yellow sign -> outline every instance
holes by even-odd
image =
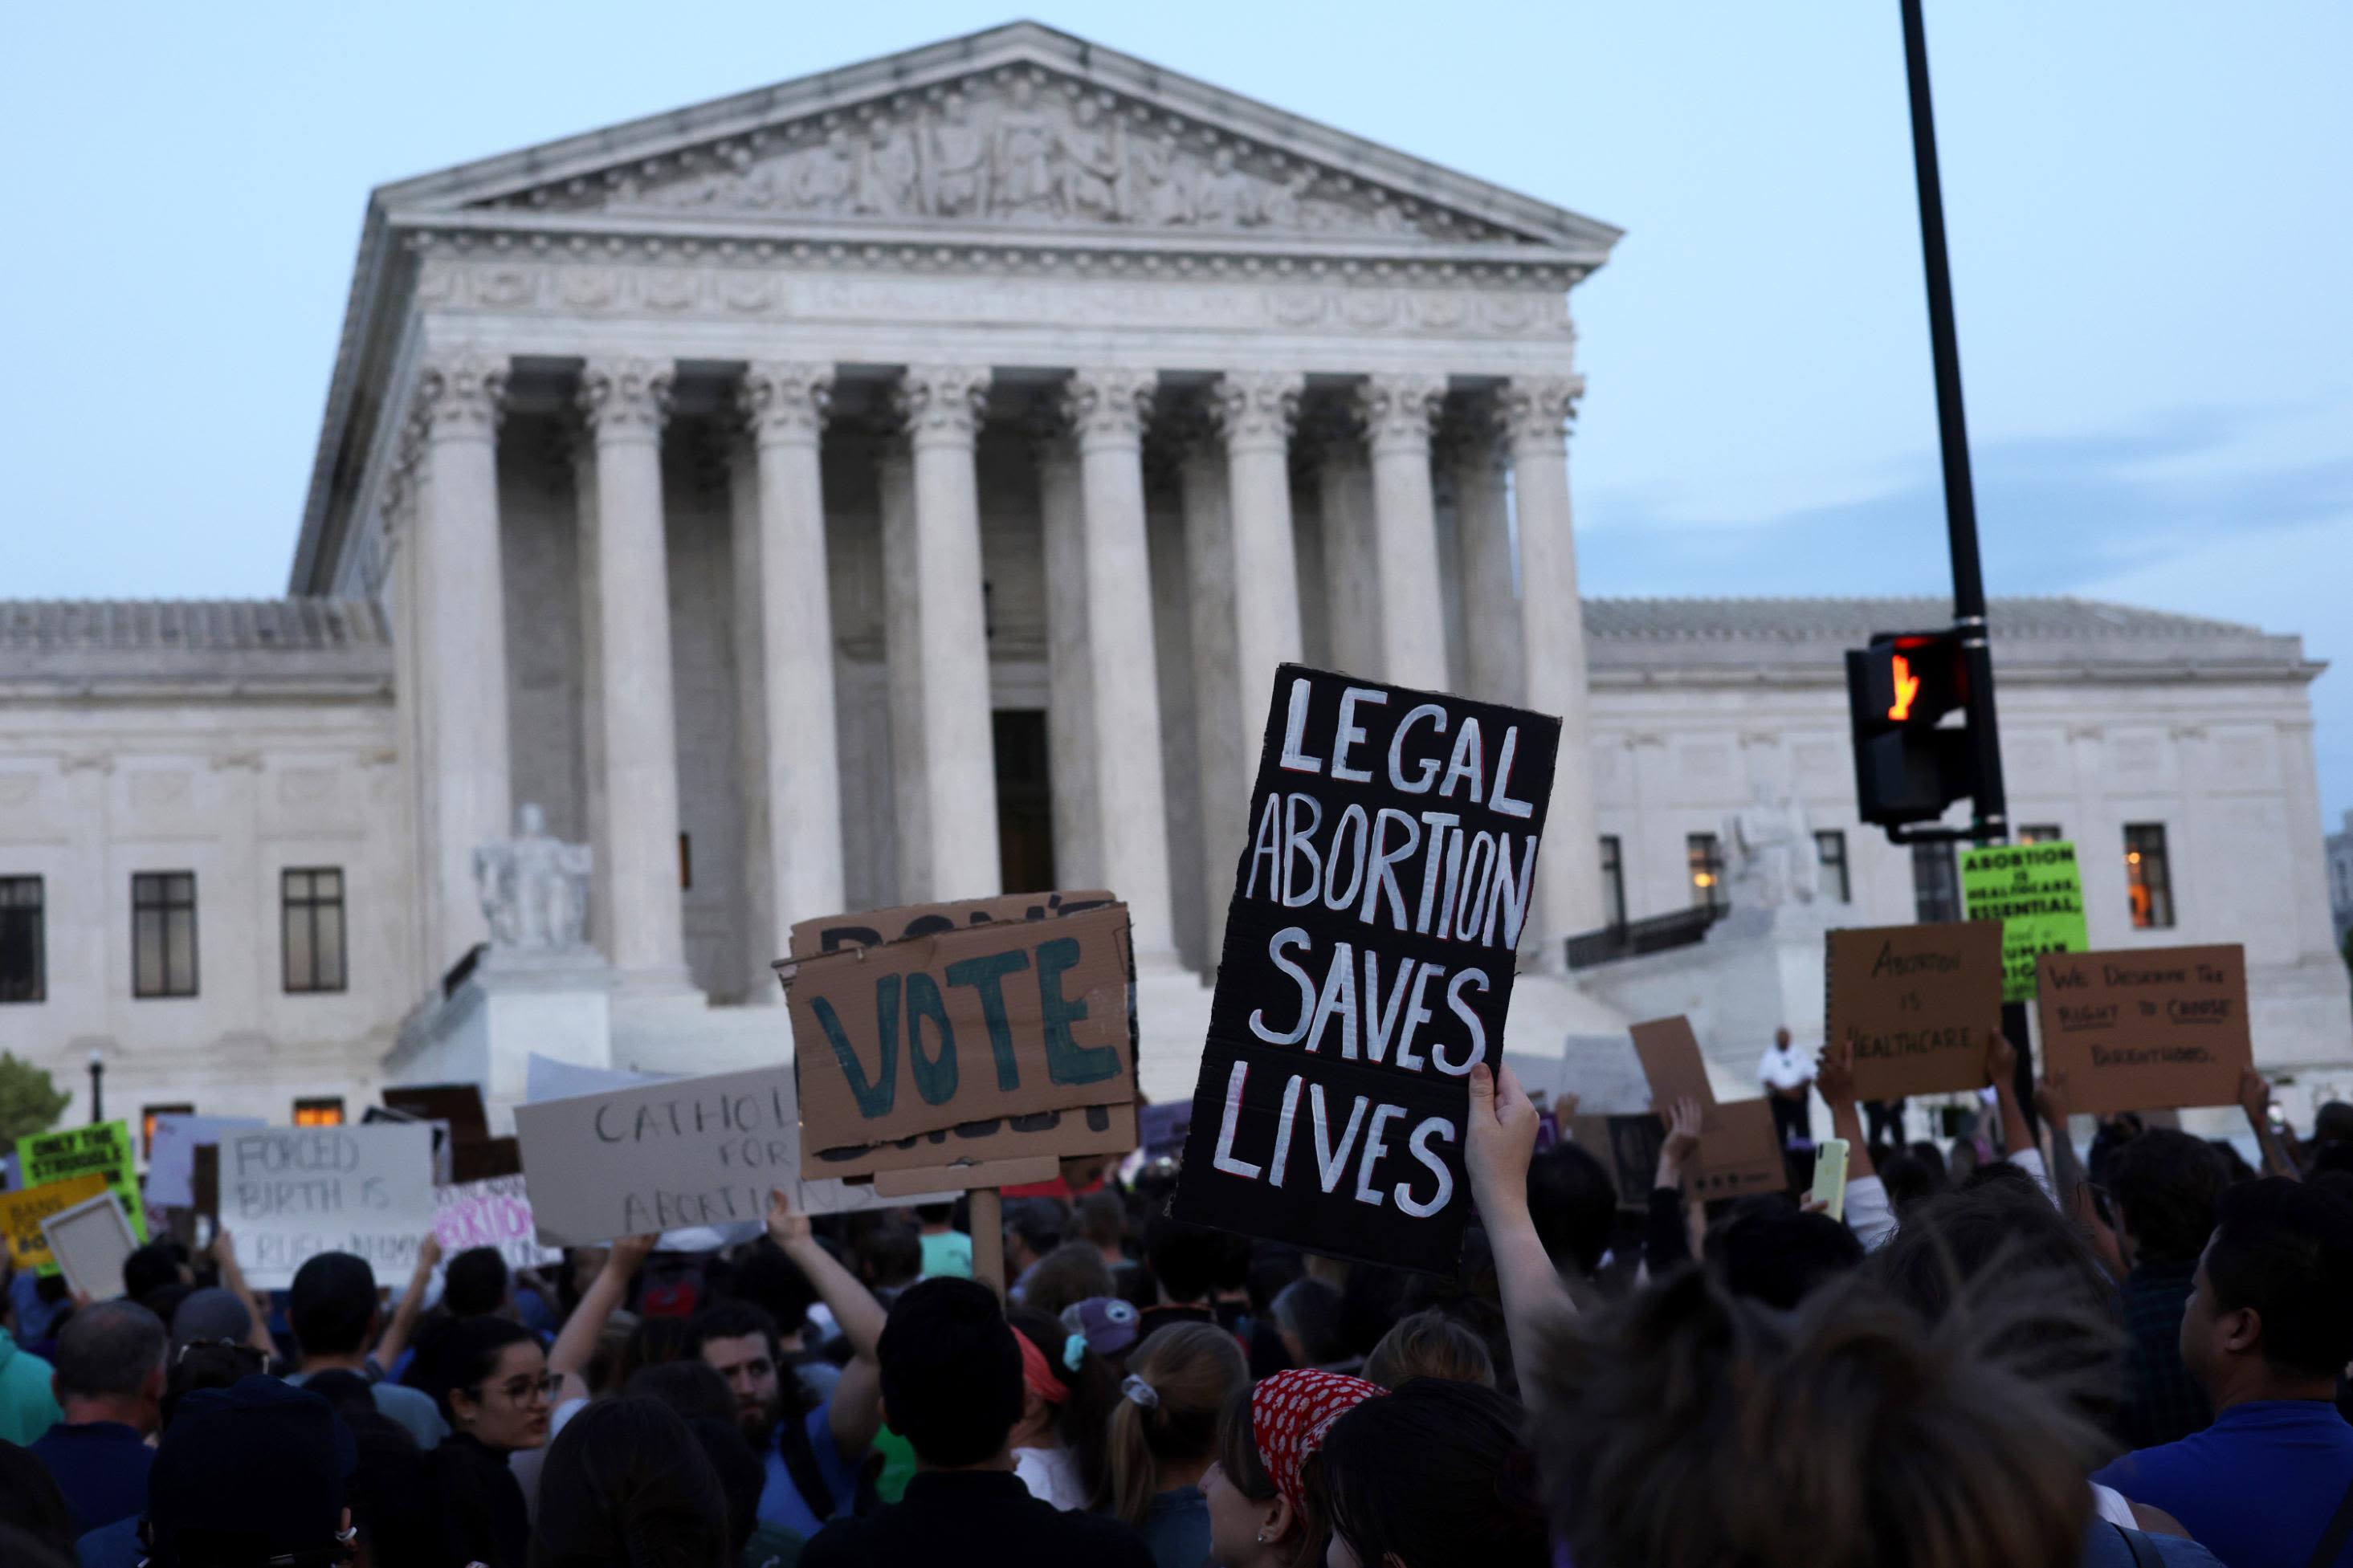
[[[4,1230],[8,1254],[16,1268],[34,1269],[44,1275],[59,1272],[42,1229],[43,1219],[101,1194],[109,1187],[106,1174],[94,1173],[0,1195],[0,1230]]]

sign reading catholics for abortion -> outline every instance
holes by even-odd
[[[2235,1104],[2241,1072],[2253,1062],[2243,949],[2239,943],[2049,955],[2041,960],[2042,985],[2038,1006],[2048,1069],[2065,1073],[2071,1108],[2092,1114]]]
[[[1471,1068],[1500,1061],[1517,947],[1535,897],[1537,851],[1554,776],[1560,721],[1535,713],[1286,665],[1278,671],[1194,1105],[1173,1212],[1179,1218],[1372,1261],[1448,1274],[1456,1269],[1468,1204],[1462,1156]]]
[[[2037,959],[2044,953],[2084,952],[2089,944],[2081,874],[2073,845],[2061,840],[2025,844],[1990,846],[1963,850],[1958,862],[1968,919],[2002,923],[2003,1002],[2031,1001],[2036,994]]]

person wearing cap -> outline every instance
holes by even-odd
[[[1089,1298],[1063,1310],[1061,1320],[1067,1329],[1083,1336],[1088,1349],[1104,1359],[1124,1376],[1125,1358],[1140,1338],[1141,1320],[1135,1306],[1122,1298],[1106,1296]]]
[[[146,1441],[159,1427],[166,1375],[167,1332],[152,1310],[120,1298],[79,1310],[59,1335],[52,1383],[62,1417],[28,1447],[49,1471],[67,1498],[78,1535],[138,1513],[144,1504],[153,1453]]]
[[[1208,1512],[1211,1561],[1227,1568],[1297,1568],[1324,1563],[1330,1528],[1320,1485],[1310,1485],[1309,1469],[1332,1426],[1342,1415],[1386,1391],[1363,1378],[1314,1370],[1284,1370],[1236,1396],[1221,1426],[1219,1456],[1201,1483]]]
[[[155,1452],[148,1484],[145,1532],[151,1568],[239,1568],[268,1563],[274,1568],[329,1568],[351,1556],[353,1538],[345,1492],[356,1462],[356,1446],[349,1429],[322,1397],[266,1376],[252,1374],[226,1390],[200,1390],[188,1395]]]

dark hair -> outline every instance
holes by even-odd
[[[1529,1164],[1526,1186],[1530,1212],[1547,1255],[1557,1268],[1573,1265],[1577,1274],[1590,1277],[1607,1248],[1616,1218],[1617,1194],[1607,1173],[1594,1156],[1573,1142],[1562,1142],[1535,1155]]]
[[[920,1222],[926,1225],[945,1224],[951,1220],[955,1208],[954,1203],[915,1205],[915,1212]]]
[[[1415,1377],[1424,1376],[1476,1384],[1492,1388],[1496,1385],[1496,1368],[1484,1341],[1478,1333],[1436,1309],[1428,1309],[1401,1319],[1381,1340],[1366,1361],[1362,1374],[1366,1380],[1392,1390]]]
[[[726,1503],[730,1542],[729,1562],[738,1562],[759,1526],[758,1507],[765,1484],[765,1463],[731,1416],[695,1415],[688,1418],[688,1424],[720,1482]]]
[[[1107,1187],[1089,1194],[1079,1202],[1075,1215],[1075,1227],[1081,1238],[1099,1248],[1117,1248],[1123,1245],[1128,1217],[1125,1205],[1116,1192]]]
[[[1159,1289],[1174,1303],[1199,1303],[1210,1295],[1222,1260],[1222,1242],[1217,1232],[1163,1215],[1156,1215],[1146,1227],[1145,1250],[1147,1262]]]
[[[2222,1163],[2226,1184],[2234,1184],[2257,1178],[2259,1173],[2227,1139],[2217,1138],[2207,1140],[2209,1146]]]
[[[871,1228],[858,1242],[854,1251],[860,1272],[872,1288],[889,1290],[911,1283],[923,1273],[923,1258],[921,1238],[913,1227],[893,1221]]]
[[[140,1247],[126,1257],[121,1268],[125,1295],[137,1301],[161,1288],[184,1283],[179,1269],[188,1259],[187,1250],[174,1240],[157,1239]]]
[[[442,1303],[451,1315],[460,1318],[486,1315],[498,1311],[505,1303],[511,1277],[503,1256],[496,1247],[480,1247],[459,1252],[447,1262]]]
[[[620,1390],[625,1396],[655,1398],[689,1421],[708,1416],[733,1423],[736,1415],[736,1403],[723,1376],[701,1359],[688,1359],[646,1366],[632,1375]]]
[[[643,1368],[698,1356],[691,1321],[675,1317],[641,1317],[625,1336],[615,1361],[612,1382],[614,1386],[625,1386]]]
[[[1342,1336],[1341,1293],[1326,1283],[1311,1276],[1303,1276],[1283,1289],[1275,1298],[1271,1311],[1279,1329],[1290,1334],[1297,1342],[1304,1365],[1325,1366],[1344,1361],[1348,1353]]]
[[[1262,1504],[1272,1501],[1280,1491],[1266,1468],[1255,1439],[1251,1386],[1246,1382],[1229,1399],[1219,1423],[1216,1459],[1227,1481],[1250,1500]],[[1320,1449],[1309,1455],[1300,1470],[1304,1506],[1294,1512],[1299,1537],[1289,1561],[1293,1568],[1324,1568],[1329,1542],[1329,1507]]]
[[[338,1394],[325,1394],[353,1436],[357,1462],[346,1492],[354,1525],[373,1563],[390,1565],[421,1563],[445,1559],[443,1499],[435,1485],[433,1466],[406,1428],[376,1409],[359,1374],[337,1372],[306,1381],[304,1387],[319,1392],[321,1383],[345,1378],[359,1385],[358,1408]]]
[[[58,1397],[131,1396],[139,1394],[149,1378],[163,1368],[169,1337],[163,1322],[150,1310],[126,1300],[101,1301],[75,1312],[59,1333],[52,1363]]]
[[[363,1349],[378,1312],[375,1279],[367,1261],[353,1254],[330,1251],[311,1257],[296,1270],[290,1286],[288,1319],[299,1348],[305,1356],[344,1356]]]
[[[1111,1271],[1095,1246],[1086,1241],[1071,1241],[1055,1247],[1033,1267],[1023,1284],[1023,1301],[1050,1315],[1057,1316],[1066,1308],[1091,1298],[1112,1295],[1113,1287]]]
[[[2066,1377],[2031,1373],[2009,1355],[2019,1329],[2046,1343],[2055,1331],[2033,1323],[2070,1306],[2006,1289],[1981,1292],[1932,1324],[1859,1276],[1831,1283],[1787,1313],[1733,1298],[1702,1271],[1687,1270],[1554,1335],[1540,1363],[1537,1433],[1555,1529],[1578,1568],[1645,1568],[1655,1563],[1820,1564],[1841,1568],[1905,1558],[1962,1568],[2078,1563],[2092,1500],[2084,1475],[2113,1448],[2073,1405]],[[1392,1400],[1370,1402],[1335,1426],[1326,1452],[1336,1450],[1356,1415],[1404,1399],[1411,1384]],[[1444,1445],[1423,1444],[1411,1453],[1444,1454]]]
[[[781,1368],[783,1357],[780,1334],[774,1318],[758,1307],[741,1300],[723,1300],[699,1312],[690,1322],[685,1355],[699,1358],[711,1341],[759,1336],[765,1342],[771,1356]]]
[[[975,1465],[997,1454],[1023,1412],[1022,1355],[993,1292],[972,1279],[942,1278],[921,1281],[901,1295],[891,1310],[878,1349],[881,1396],[891,1427],[905,1437],[919,1458],[935,1467]]]
[[[164,1389],[159,1405],[161,1425],[167,1429],[176,1415],[181,1401],[188,1394],[201,1390],[231,1388],[246,1376],[266,1373],[268,1358],[257,1348],[248,1344],[198,1341],[185,1345],[173,1359],[167,1370]]]
[[[729,1295],[765,1310],[775,1323],[790,1331],[798,1331],[819,1296],[806,1273],[773,1243],[764,1238],[737,1263],[729,1284]]]
[[[491,1375],[506,1350],[515,1343],[536,1342],[534,1334],[519,1323],[498,1316],[460,1318],[443,1325],[419,1347],[413,1382],[434,1398],[445,1420],[457,1425],[449,1398],[454,1391],[467,1391],[471,1398],[485,1380]]]
[[[1826,1215],[1804,1213],[1785,1197],[1775,1195],[1745,1205],[1707,1240],[1709,1261],[1719,1268],[1731,1292],[1787,1310],[1819,1285],[1857,1267],[1863,1261],[1863,1249],[1852,1231]]]
[[[73,1561],[77,1538],[71,1512],[58,1485],[46,1466],[23,1447],[0,1439],[0,1524],[13,1527]],[[6,1552],[0,1551],[0,1561],[14,1562]]]
[[[2235,1185],[2221,1194],[2219,1224],[2203,1260],[2208,1284],[2219,1308],[2253,1310],[2260,1316],[2264,1359],[2274,1373],[2284,1377],[2319,1379],[2334,1376],[2353,1355],[2353,1205],[2333,1194],[2274,1176]]]
[[[1883,1162],[1874,1161],[1892,1207],[1899,1217],[1908,1215],[1914,1205],[1947,1190],[1950,1184],[1941,1160],[1932,1164],[1910,1149],[1893,1153]]]
[[[1031,1251],[1042,1256],[1060,1245],[1064,1222],[1060,1205],[1050,1198],[1022,1199],[1005,1206],[1004,1226]]]
[[[1101,1495],[1108,1483],[1108,1434],[1112,1414],[1120,1399],[1117,1374],[1104,1357],[1087,1348],[1083,1335],[1071,1331],[1057,1318],[1027,1304],[1010,1309],[1007,1316],[1015,1331],[1030,1341],[1043,1354],[1050,1373],[1067,1394],[1054,1413],[1056,1433],[1072,1458],[1083,1490],[1090,1499]],[[1077,1355],[1075,1366],[1071,1362],[1074,1343]]]
[[[1219,1422],[1235,1390],[1250,1385],[1247,1363],[1234,1337],[1212,1323],[1182,1321],[1165,1326],[1147,1335],[1129,1358],[1130,1381],[1149,1388],[1150,1403],[1125,1394],[1115,1405],[1109,1426],[1108,1490],[1100,1511],[1111,1512],[1131,1527],[1140,1529],[1149,1512],[1162,1462],[1198,1463],[1215,1456]]]
[[[575,1415],[549,1449],[539,1481],[540,1504],[530,1552],[530,1568],[731,1568],[733,1533],[725,1492],[704,1450],[678,1414],[657,1399],[624,1397],[593,1404]]]
[[[2225,1184],[2222,1166],[2205,1142],[2173,1128],[2147,1129],[2119,1147],[2108,1164],[2105,1185],[2121,1206],[2137,1263],[2187,1264],[2196,1260],[2214,1229],[2217,1200]]]
[[[1522,1413],[1516,1403],[1484,1386],[1440,1379],[1418,1377],[1388,1396],[1362,1401],[1334,1422],[1321,1449],[1335,1534],[1346,1541],[1359,1563],[1377,1564],[1394,1557],[1414,1568],[1439,1568],[1451,1563],[1543,1568],[1552,1561],[1533,1458],[1521,1437]]]

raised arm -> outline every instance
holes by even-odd
[[[237,1260],[231,1234],[227,1229],[216,1229],[210,1250],[216,1266],[220,1284],[245,1302],[250,1320],[247,1342],[269,1358],[277,1355],[277,1347],[269,1332],[268,1306],[249,1289]]]
[[[1696,1100],[1686,1097],[1670,1108],[1650,1202],[1644,1241],[1644,1263],[1651,1279],[1663,1277],[1669,1270],[1691,1260],[1692,1251],[1687,1234],[1686,1198],[1683,1189],[1683,1178],[1699,1146],[1703,1110]]]
[[[646,1235],[615,1240],[608,1250],[607,1258],[564,1325],[549,1352],[546,1369],[558,1381],[553,1403],[589,1396],[586,1373],[613,1313],[626,1300],[630,1283],[653,1249],[659,1237]]]
[[[2271,1099],[2271,1086],[2259,1071],[2252,1066],[2242,1068],[2239,1097],[2263,1159],[2263,1166],[2269,1173],[2299,1182],[2303,1176],[2291,1152],[2283,1144],[2276,1131],[2271,1126],[2267,1113]]]
[[[2037,1085],[2035,1098],[2043,1122],[2050,1134],[2050,1150],[2054,1187],[2070,1204],[2077,1188],[2088,1179],[2073,1143],[2071,1127],[2072,1106],[2067,1090],[2067,1076],[2064,1071],[2047,1068]]]
[[[845,1458],[854,1462],[871,1444],[880,1426],[878,1345],[888,1315],[869,1289],[815,1240],[809,1216],[796,1210],[785,1191],[773,1189],[766,1224],[769,1236],[809,1279],[854,1352],[831,1396],[828,1422],[835,1447]]]
[[[1855,1041],[1852,1032],[1845,1040],[1826,1045],[1818,1066],[1816,1087],[1831,1111],[1833,1135],[1849,1143],[1848,1179],[1845,1222],[1867,1250],[1876,1249],[1893,1235],[1896,1225],[1883,1185],[1875,1170],[1862,1122],[1854,1080]]]
[[[1469,1122],[1465,1142],[1465,1169],[1494,1258],[1508,1338],[1515,1363],[1525,1370],[1537,1365],[1543,1336],[1551,1323],[1575,1314],[1576,1307],[1541,1242],[1527,1205],[1527,1176],[1537,1131],[1536,1110],[1507,1065],[1495,1076],[1483,1063],[1473,1067],[1469,1081]]]
[[[391,1321],[371,1354],[382,1374],[390,1377],[414,1333],[417,1321],[424,1309],[424,1300],[434,1269],[442,1258],[442,1249],[437,1235],[428,1232],[421,1242],[416,1266]]]

